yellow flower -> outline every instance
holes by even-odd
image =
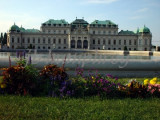
[[[152,80],[150,80],[150,84],[152,84],[152,85],[156,84],[156,80],[155,82],[152,78]]]
[[[131,83],[129,83],[128,86],[129,88],[131,85]]]
[[[91,78],[94,79],[93,75]]]
[[[144,85],[147,85],[149,82],[149,80],[147,79],[144,80]]]
[[[152,80],[156,82],[157,82],[157,77],[154,77]]]
[[[2,89],[5,88],[6,88],[6,84],[2,84],[0,85]]]

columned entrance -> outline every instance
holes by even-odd
[[[77,43],[77,48],[82,48],[82,44],[81,40],[78,40]]]
[[[88,42],[89,41],[85,40],[83,42],[83,47],[84,49],[88,49]]]

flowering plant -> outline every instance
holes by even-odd
[[[148,80],[150,79],[145,79],[144,81],[144,85],[148,87],[148,90],[152,96],[155,96],[160,97],[160,80],[159,82],[157,77],[152,78],[154,79]]]

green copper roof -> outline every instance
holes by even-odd
[[[127,30],[125,31],[121,30],[119,33],[119,34],[124,35],[133,35],[136,34],[132,31]]]
[[[150,33],[150,29],[144,25],[145,26],[138,31],[141,33]]]
[[[88,22],[83,19],[77,19],[70,24],[82,24],[85,25],[83,24],[88,25]]]
[[[49,19],[51,20],[49,20],[42,24],[70,24],[64,20],[65,19],[59,20]]]
[[[41,32],[37,29],[26,29],[24,32],[36,33],[40,33]]]
[[[102,21],[98,20],[96,20],[91,23],[92,24],[105,25],[116,25],[116,24],[109,20]]]
[[[19,29],[19,27],[14,23],[15,24],[11,26],[9,30],[12,31],[18,31]]]
[[[24,32],[25,30],[26,29],[21,26],[19,29],[21,32]]]

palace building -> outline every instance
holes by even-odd
[[[101,50],[120,50],[141,51],[150,51],[151,49],[152,35],[150,31],[150,29],[145,26],[144,27],[133,32],[128,30],[124,31],[125,30],[118,31],[118,25],[109,20],[99,21],[101,20],[96,20],[90,23],[90,24],[86,21],[83,19],[77,19],[72,22],[73,23],[68,23],[68,22],[62,19],[63,20],[57,20],[51,19],[41,24],[40,30],[34,29],[26,29],[22,27],[18,27],[16,24],[12,25],[7,34],[7,46],[11,49],[29,49],[27,48],[34,49],[46,50],[51,49],[87,49],[92,50],[96,49]]]

